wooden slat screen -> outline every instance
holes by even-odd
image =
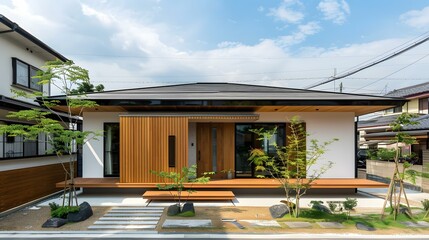
[[[155,117],[133,116],[120,116],[120,183],[141,183],[162,182],[160,178],[150,172],[151,170],[156,171],[180,171],[183,166],[187,166],[188,156],[188,121],[187,117]],[[168,138],[173,135],[176,137],[176,163],[175,168],[170,168],[168,164]]]
[[[61,164],[53,164],[49,165],[4,171],[0,172],[0,212],[12,208],[55,192],[61,190],[61,189],[56,188],[56,183],[59,182],[64,181],[65,172]],[[65,163],[67,168],[68,163]],[[53,162],[55,162],[54,158]]]

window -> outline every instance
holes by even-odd
[[[105,123],[104,126],[104,177],[119,177],[119,123]]]
[[[427,114],[429,113],[428,110],[429,106],[428,108],[429,103],[428,105],[429,99],[427,98],[421,98],[423,99],[419,99],[419,113],[423,114]]]
[[[42,91],[44,86],[37,84],[40,80],[32,76],[36,76],[39,69],[24,62],[16,58],[12,58],[13,76],[13,84],[19,85],[28,88],[38,91]]]
[[[174,135],[170,135],[168,138],[168,161],[169,167],[175,167],[176,165],[176,156],[175,152],[176,146],[176,137]]]
[[[267,123],[251,123],[247,124],[236,124],[235,133],[235,165],[236,177],[253,177],[257,175],[254,171],[254,167],[250,165],[248,160],[250,151],[253,148],[261,148],[265,150],[269,155],[273,156],[276,154],[276,150],[273,144],[277,144],[279,146],[285,146],[286,138],[285,124]],[[277,132],[269,139],[257,139],[260,138],[249,130],[253,129],[258,129],[263,128],[267,130],[273,129],[277,126]]]
[[[36,140],[26,140],[21,136],[8,136],[4,134],[0,136],[0,159],[9,159],[27,157],[46,156],[44,155],[52,154],[53,147],[49,144],[46,143],[46,134],[40,133]]]

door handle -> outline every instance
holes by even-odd
[[[202,152],[198,151],[198,161],[202,160],[201,159],[201,153]]]

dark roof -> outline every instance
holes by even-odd
[[[429,91],[429,82],[424,82],[426,83],[423,83],[407,87],[399,89],[396,89],[390,92],[385,95],[387,97],[406,97],[418,94],[424,93],[428,93]]]
[[[94,100],[215,100],[244,100],[249,101],[279,100],[322,101],[340,101],[344,100],[349,101],[397,101],[394,105],[404,101],[400,98],[396,98],[377,96],[330,92],[289,88],[254,85],[239,84],[233,83],[190,83],[185,84],[162,86],[130,89],[88,93],[85,99]],[[53,96],[52,98],[62,99],[65,96]]]
[[[11,30],[0,31],[4,33],[9,32],[14,32],[25,38],[51,54],[62,61],[67,61],[68,59],[61,54],[56,51],[40,40],[22,28],[17,24],[13,22],[4,16],[0,14],[0,23],[1,23],[8,27]]]
[[[361,121],[358,122],[358,128],[372,127],[381,126],[388,126],[399,116],[397,115],[385,115],[387,116],[382,116],[374,118],[369,120]],[[427,115],[422,115],[413,119],[415,121],[419,123],[416,125],[409,125],[404,127],[403,129],[408,131],[409,130],[418,130],[429,129],[429,114],[425,114]]]

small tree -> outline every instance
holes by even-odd
[[[197,165],[194,164],[189,167],[183,167],[180,172],[171,172],[159,171],[161,172],[153,171],[150,172],[162,178],[164,182],[163,184],[157,184],[158,189],[163,190],[168,190],[170,194],[174,199],[179,207],[180,209],[183,205],[182,196],[182,192],[186,191],[188,194],[185,201],[185,203],[187,199],[192,192],[196,192],[192,188],[193,183],[203,183],[203,184],[207,183],[210,179],[209,175],[215,174],[212,172],[208,172],[203,174],[203,176],[197,178]],[[191,185],[185,190],[185,183],[190,183]],[[172,190],[177,191],[177,195],[173,194]]]
[[[64,208],[67,192],[68,196],[67,206],[70,207],[74,204],[78,205],[78,201],[74,183],[76,157],[74,153],[77,145],[84,145],[89,139],[93,139],[100,134],[90,131],[81,131],[77,129],[77,124],[79,120],[76,116],[81,114],[84,108],[92,107],[96,106],[95,102],[81,99],[81,96],[72,96],[72,90],[90,82],[88,71],[76,65],[71,61],[64,62],[58,60],[47,62],[37,74],[34,78],[39,79],[38,85],[49,85],[59,90],[64,96],[65,102],[61,103],[57,100],[50,99],[45,93],[41,92],[27,93],[29,92],[13,90],[17,97],[24,97],[32,99],[38,98],[39,103],[46,108],[36,108],[29,110],[23,110],[16,112],[10,112],[7,117],[24,121],[30,124],[20,124],[0,125],[0,134],[5,134],[9,136],[22,136],[24,141],[33,140],[31,141],[45,142],[52,147],[48,153],[55,153],[59,161],[64,154],[68,156],[68,166],[61,161],[65,174],[65,183],[63,195],[63,206]],[[60,103],[64,113],[59,113],[53,109],[60,108]],[[46,135],[45,140],[39,139],[39,135]]]
[[[293,117],[290,122],[290,126],[291,134],[287,136],[287,146],[279,146],[275,144],[276,152],[276,156],[269,156],[264,150],[256,148],[251,150],[249,159],[255,166],[256,171],[268,172],[269,176],[277,180],[285,191],[285,195],[288,202],[294,202],[296,207],[289,212],[295,217],[299,217],[300,209],[300,200],[302,196],[306,194],[312,183],[333,166],[331,161],[315,169],[312,169],[326,151],[328,146],[338,139],[334,139],[321,143],[315,139],[310,139],[310,146],[306,148],[306,139],[309,135],[306,132],[301,122],[298,117]],[[276,129],[269,131],[263,129],[251,130],[260,137],[257,140],[270,139],[276,131]],[[263,174],[256,177],[264,178]]]
[[[390,124],[391,130],[396,133],[393,143],[395,144],[395,153],[394,162],[395,166],[389,186],[388,190],[383,207],[381,217],[384,217],[386,205],[389,200],[392,211],[394,220],[396,220],[398,213],[400,212],[401,200],[402,195],[404,196],[406,203],[408,211],[411,215],[411,210],[406,194],[403,182],[407,174],[412,176],[414,172],[412,171],[406,171],[412,164],[408,163],[403,164],[403,168],[401,172],[399,165],[400,150],[399,143],[412,144],[416,142],[415,138],[403,132],[403,127],[406,126],[419,124],[412,119],[417,115],[408,113],[401,113],[394,122]],[[399,186],[399,189],[396,187]]]
[[[350,215],[351,210],[353,210],[357,205],[357,199],[353,198],[347,198],[345,199],[347,200],[342,203],[344,208],[347,212],[348,213],[347,218],[351,216]]]

